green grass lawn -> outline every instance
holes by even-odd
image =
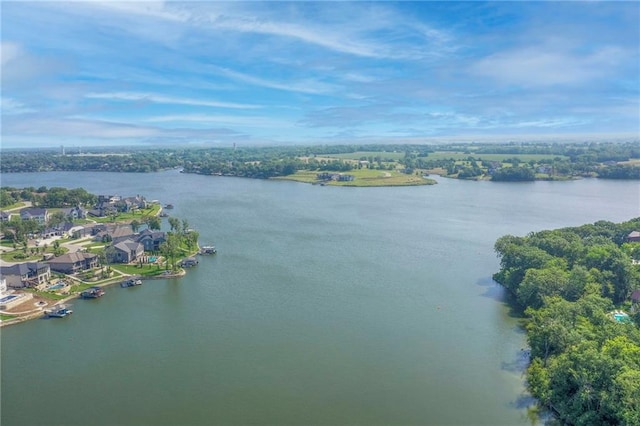
[[[132,275],[147,276],[151,276],[160,275],[164,273],[165,269],[164,265],[150,264],[143,264],[141,268],[137,265],[111,265],[111,268],[124,274]]]
[[[29,261],[42,260],[43,256],[41,252],[32,255],[30,252],[30,249],[28,249],[26,255],[28,257],[22,258],[21,255],[25,254],[21,248],[0,254],[0,258],[4,261],[11,262],[25,262]],[[45,251],[45,253],[53,253],[54,249],[51,245]],[[67,253],[68,249],[60,246],[60,250],[62,254]]]
[[[135,220],[142,221],[146,217],[154,216],[158,215],[161,210],[161,206],[157,204],[152,204],[149,208],[136,210],[136,211],[128,213],[119,213],[115,218],[115,222],[129,222]],[[101,217],[93,218],[96,222],[100,223],[104,223],[113,222],[113,217],[109,216],[105,217]]]
[[[26,203],[24,202],[18,202],[13,204],[12,204],[2,208],[3,211],[11,210],[20,208],[26,206]]]
[[[378,157],[382,160],[388,159],[396,161],[405,157],[405,152],[383,152],[361,151],[351,153],[329,154],[324,154],[317,156],[324,158],[334,158],[354,160],[359,160],[363,157],[374,157]]]
[[[326,182],[326,185],[335,186],[368,187],[391,186],[406,186],[434,184],[436,182],[431,179],[426,179],[421,176],[413,174],[409,175],[395,171],[391,171],[367,169],[360,169],[343,173],[355,176],[355,180],[342,182],[332,181]],[[322,182],[317,179],[318,171],[299,171],[292,175],[282,177],[274,178],[280,180],[290,180],[307,183],[317,183]]]
[[[0,240],[0,245],[6,247],[13,248],[13,247],[15,243],[13,240],[9,240],[3,239],[4,240]]]
[[[0,314],[0,320],[8,320],[12,319],[16,317],[17,316],[13,315]]]

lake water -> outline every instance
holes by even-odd
[[[95,194],[141,195],[176,205],[170,214],[187,221],[200,232],[200,244],[216,244],[218,255],[200,258],[200,264],[181,279],[149,281],[135,288],[110,287],[102,299],[74,301],[74,314],[66,319],[36,320],[1,329],[2,380],[1,425],[199,425],[220,424],[321,425],[529,425],[522,374],[525,338],[501,288],[489,278],[499,267],[492,247],[497,237],[603,220],[622,221],[639,215],[640,196],[637,182],[592,180],[522,183],[470,182],[442,179],[434,186],[395,188],[346,188],[314,186],[297,183],[189,175],[172,171],[148,174],[43,173],[2,175],[2,186],[47,186],[82,187]]]

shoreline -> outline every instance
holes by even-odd
[[[15,317],[10,319],[0,320],[0,328],[18,324],[30,320],[44,317],[44,310],[53,306],[65,304],[72,300],[81,298],[81,291],[59,300],[53,300],[49,299],[50,303],[35,308],[31,310],[18,312],[18,313],[4,311],[0,311],[0,314],[5,315],[15,315]],[[186,270],[182,269],[170,274],[142,277],[137,277],[143,281],[150,280],[156,280],[174,278],[180,278],[186,275]],[[135,277],[135,275],[124,275],[119,277],[109,279],[105,282],[90,286],[93,287],[106,288],[121,283],[125,279],[131,277]],[[43,299],[47,298],[41,297]]]

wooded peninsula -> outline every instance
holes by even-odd
[[[0,173],[60,171],[150,172],[178,168],[186,173],[266,179],[275,178],[322,184],[348,186],[386,186],[431,184],[436,182],[426,177],[431,174],[460,179],[503,181],[564,180],[585,177],[609,179],[640,179],[640,145],[636,142],[584,143],[523,143],[491,144],[468,143],[433,145],[336,145],[221,148],[73,148],[30,150],[3,150]]]
[[[618,224],[602,221],[577,227],[531,233],[525,237],[503,236],[494,245],[501,262],[501,269],[493,278],[508,289],[525,310],[527,335],[531,361],[526,373],[528,388],[542,406],[550,408],[565,425],[640,425],[640,252],[640,217]]]

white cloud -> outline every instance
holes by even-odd
[[[21,51],[20,47],[17,43],[11,42],[7,42],[3,41],[0,45],[2,54],[0,56],[1,63],[4,72],[4,67],[20,55]]]
[[[24,104],[11,98],[6,97],[2,97],[0,100],[1,111],[3,115],[15,115],[28,113],[35,112],[36,110],[27,106]]]
[[[624,50],[614,47],[606,47],[589,54],[580,55],[571,51],[555,49],[545,46],[535,46],[526,48],[510,50],[496,53],[481,59],[470,67],[473,74],[493,78],[504,84],[513,84],[527,87],[565,85],[581,85],[599,77],[605,76],[624,59]]]

